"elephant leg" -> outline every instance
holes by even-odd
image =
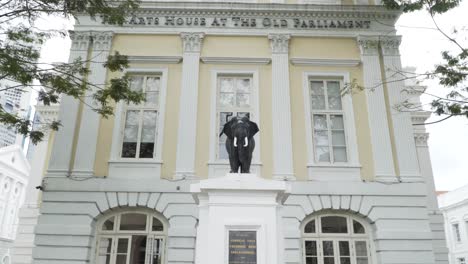
[[[241,167],[238,157],[234,155],[232,158],[230,155],[230,165],[231,169],[230,173],[237,173],[239,170],[240,165]]]

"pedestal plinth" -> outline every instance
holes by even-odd
[[[196,253],[196,264],[278,264],[283,263],[283,237],[280,220],[280,212],[282,204],[286,198],[290,188],[287,182],[263,179],[254,174],[227,174],[225,177],[203,180],[191,186],[191,191],[199,205],[199,223],[197,232]]]

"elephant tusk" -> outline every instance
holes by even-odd
[[[248,145],[248,139],[249,138],[245,137],[245,142],[244,147],[247,147]]]
[[[233,142],[234,147],[237,147],[237,137],[234,138],[234,144]]]

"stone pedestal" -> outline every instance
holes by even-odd
[[[191,186],[191,190],[199,206],[199,223],[197,232],[196,253],[196,264],[276,264],[283,263],[283,236],[280,221],[280,215],[281,206],[288,194],[290,187],[287,182],[263,179],[254,174],[228,174],[223,177],[204,180]]]

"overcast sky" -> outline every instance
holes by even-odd
[[[468,118],[453,118],[440,123],[426,126],[430,134],[429,144],[435,181],[437,190],[453,190],[468,183],[468,136]],[[412,66],[417,67],[417,72],[423,72],[430,71],[441,59],[440,53],[444,50],[456,50],[454,45],[449,42],[440,32],[436,30],[433,21],[424,11],[402,15],[397,25],[398,34],[404,36],[400,47],[403,66]],[[457,39],[467,47],[468,25],[468,4],[465,0],[457,9],[436,17],[436,21],[441,28],[448,33],[452,33],[455,28],[458,30]],[[63,39],[57,38],[48,41],[43,49],[42,60],[50,62],[67,61],[70,41]],[[71,29],[71,25],[64,20],[49,18],[38,25],[43,28],[66,28]],[[423,84],[428,86],[428,92],[436,94],[442,94],[444,90],[434,81],[427,81]],[[437,121],[440,117],[433,116],[429,121]],[[423,100],[427,102],[431,100],[426,96]]]

